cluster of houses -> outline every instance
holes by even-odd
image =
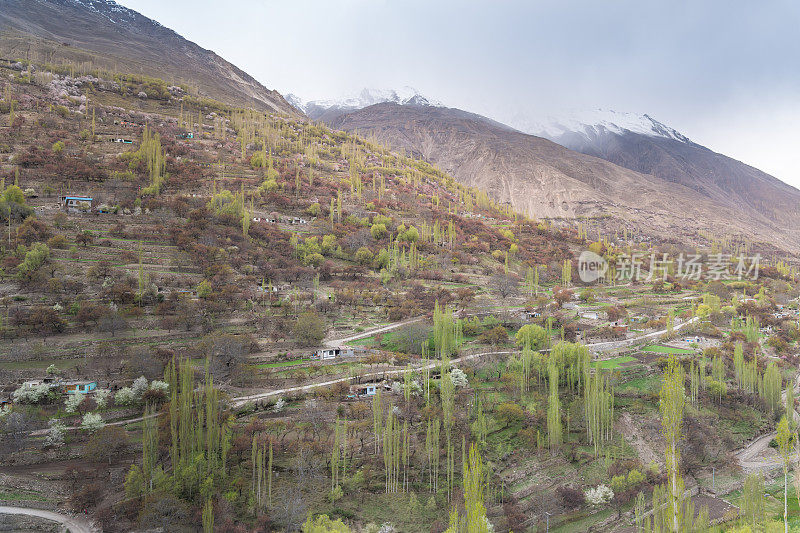
[[[113,124],[118,125],[124,127],[142,127],[143,125],[141,124],[125,120],[115,120]]]
[[[43,385],[47,385],[50,390],[55,390],[62,394],[73,395],[78,393],[87,395],[92,394],[97,391],[98,385],[96,381],[90,380],[65,380],[61,378],[53,376],[49,376],[43,378],[24,381],[20,388],[25,389],[30,389]],[[0,409],[8,407],[13,403],[10,397],[0,398]]]
[[[77,394],[75,393],[88,394],[93,393],[97,388],[97,382],[90,380],[65,380],[55,377],[45,377],[45,378],[30,380],[23,382],[22,388],[31,388],[46,384],[52,389],[58,389],[65,394]]]
[[[99,213],[116,213],[118,208],[111,207],[106,204],[96,205],[94,198],[87,196],[60,196],[59,208],[68,213],[78,214]]]
[[[258,223],[279,223],[293,225],[303,225],[308,224],[309,221],[304,218],[295,216],[285,216],[277,214],[270,214],[269,216],[261,217],[253,217],[252,221]]]

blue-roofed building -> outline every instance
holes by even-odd
[[[68,212],[89,212],[92,210],[93,202],[93,198],[85,196],[61,196],[61,205],[64,210]]]

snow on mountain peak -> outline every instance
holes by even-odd
[[[145,17],[137,12],[119,4],[114,0],[72,0],[72,3],[79,6],[94,12],[104,17],[114,24],[120,23],[128,23],[142,20],[150,22],[154,26],[162,26],[156,21]]]
[[[557,116],[548,115],[541,118],[532,118],[528,116],[519,116],[512,122],[512,126],[524,132],[554,140],[566,134],[574,133],[590,137],[596,137],[605,133],[622,134],[628,132],[655,137],[661,137],[688,143],[692,143],[689,139],[676,130],[654,119],[646,114],[640,114],[601,109],[596,109],[585,111],[570,111],[561,113]]]
[[[383,89],[365,88],[357,93],[346,95],[339,98],[323,100],[305,100],[293,94],[286,95],[286,100],[295,107],[307,112],[313,107],[328,109],[357,110],[379,103],[390,102],[405,105],[436,106],[441,106],[440,103],[422,96],[416,89],[407,86],[399,89]]]

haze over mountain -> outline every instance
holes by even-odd
[[[525,123],[527,134],[477,114],[430,104],[420,95],[403,103],[391,100],[348,111],[344,105],[334,101],[306,107],[310,116],[349,131],[370,132],[390,144],[417,153],[469,185],[480,187],[498,199],[534,216],[551,218],[613,215],[663,235],[696,234],[699,229],[750,236],[797,250],[800,191],[752,167],[701,146],[678,131],[646,115],[599,111],[575,117]]]
[[[681,184],[732,209],[752,210],[778,225],[789,224],[796,220],[799,191],[780,180],[746,164],[697,144],[681,133],[647,115],[598,110],[592,112],[552,119],[547,122],[515,124],[520,130],[547,138],[575,151],[598,157],[632,170],[657,177],[667,182]]]
[[[0,0],[0,49],[5,57],[57,63],[65,60],[85,64],[89,67],[141,73],[161,78],[170,83],[184,83],[197,90],[200,96],[208,96],[230,104],[251,106],[280,113],[295,113],[278,92],[268,89],[248,74],[211,51],[202,48],[155,21],[110,0]]]
[[[439,106],[444,105],[436,101],[429,99],[419,93],[416,89],[407,86],[400,89],[383,89],[365,88],[357,93],[333,99],[307,101],[298,96],[291,94],[286,94],[286,100],[295,107],[305,113],[309,118],[327,123],[331,122],[343,114],[379,103],[388,102],[404,105]]]
[[[606,112],[540,121],[521,119],[508,126],[476,114],[446,107],[428,99],[409,86],[398,90],[366,90],[342,99],[306,102],[291,94],[285,99],[235,66],[150,19],[111,0],[0,0],[0,47],[10,57],[29,57],[56,62],[67,59],[98,67],[137,71],[194,87],[198,93],[237,105],[248,105],[276,112],[300,114],[349,130],[371,131],[392,145],[419,154],[467,184],[476,186],[520,210],[538,217],[561,218],[611,215],[663,235],[694,235],[701,229],[752,236],[796,250],[800,245],[798,237],[800,192],[763,172],[701,146],[674,129],[646,115]]]

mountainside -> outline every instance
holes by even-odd
[[[578,118],[560,119],[547,122],[517,124],[521,130],[547,138],[572,150],[604,159],[620,166],[645,174],[650,174],[668,182],[681,184],[732,209],[739,209],[753,216],[761,216],[778,225],[797,223],[800,191],[774,177],[741,162],[713,151],[692,141],[682,134],[647,115],[598,111]]]
[[[133,72],[161,78],[170,83],[186,85],[200,96],[210,97],[229,104],[253,106],[261,109],[290,114],[297,113],[278,92],[266,88],[251,76],[209,50],[204,49],[158,23],[111,0],[0,0],[0,54],[7,59],[24,59],[41,62],[81,64],[90,69],[100,68],[124,72]]]
[[[291,93],[286,96],[287,101],[297,108],[301,110],[311,119],[327,123],[331,123],[343,114],[370,106],[375,104],[387,102],[402,105],[435,106],[443,106],[438,102],[427,98],[419,93],[416,89],[407,86],[400,89],[378,89],[364,88],[360,92],[334,99],[307,101]]]
[[[610,162],[592,154],[579,153],[544,138],[523,133],[481,116],[450,108],[382,103],[341,115],[331,122],[336,127],[350,131],[369,132],[394,146],[419,154],[466,184],[483,189],[500,201],[509,203],[522,212],[545,218],[604,217],[608,215],[649,233],[677,239],[696,237],[700,229],[721,235],[740,235],[749,239],[773,243],[786,249],[796,250],[800,242],[795,228],[800,219],[792,202],[800,193],[775,179],[757,173],[729,176],[725,167],[714,167],[718,179],[695,183],[690,175],[667,178],[651,169],[624,164],[623,160]],[[694,152],[709,154],[704,164],[708,167],[716,160],[731,161],[694,144],[676,132],[669,138],[656,138],[663,153],[670,147],[679,157],[678,146],[685,146]],[[747,194],[760,188],[764,189],[748,201]]]

